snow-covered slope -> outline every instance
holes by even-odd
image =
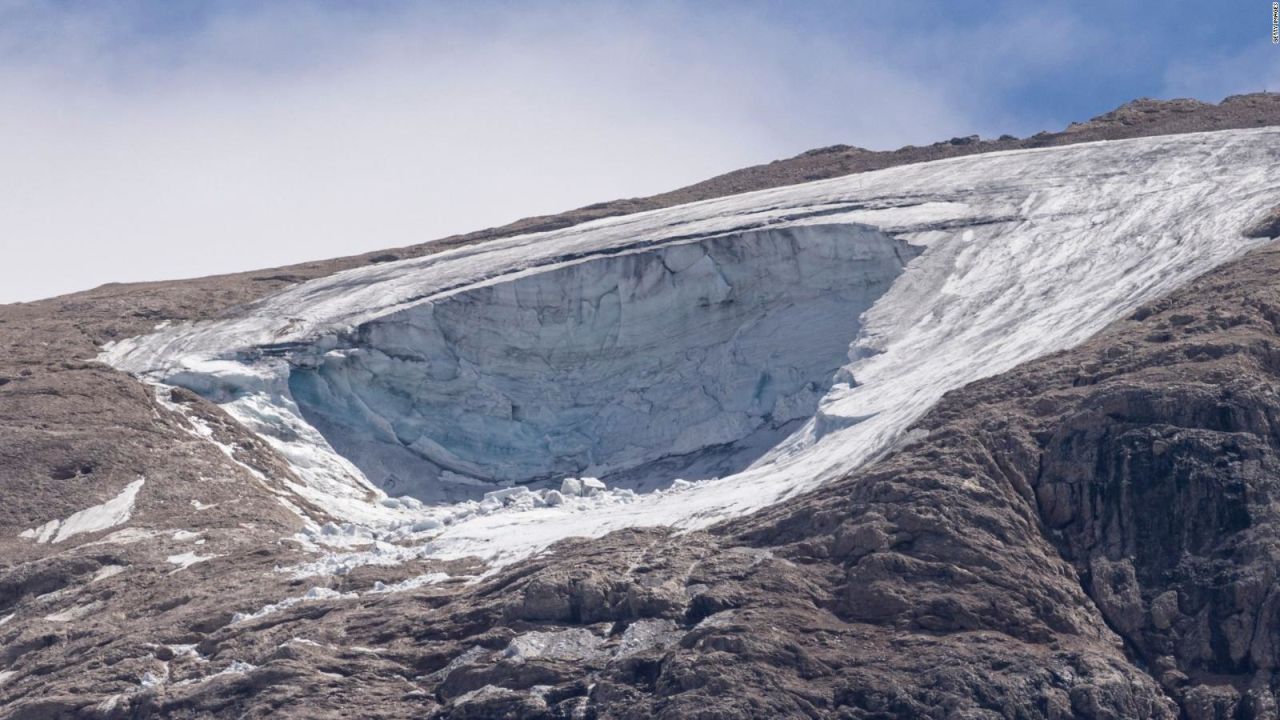
[[[104,360],[156,382],[187,386],[215,400],[291,459],[304,481],[297,493],[396,542],[317,565],[389,561],[420,553],[447,557],[476,554],[509,561],[569,535],[595,535],[629,525],[660,524],[695,527],[764,506],[849,471],[887,449],[947,390],[1077,343],[1138,306],[1259,243],[1240,230],[1273,203],[1280,176],[1280,129],[1262,129],[1161,137],[982,155],[901,167],[637,214],[346,272],[295,286],[229,319],[168,327],[109,347]],[[639,490],[568,492],[505,490],[482,500],[466,499],[506,482],[551,482],[584,472]],[[385,501],[378,483],[416,498]]]

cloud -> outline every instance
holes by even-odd
[[[966,134],[1029,133],[1095,114],[1147,89],[1131,79],[1161,51],[1160,40],[1135,40],[1105,5],[988,3],[980,14],[948,0],[911,5],[840,2],[706,2],[411,3],[392,0],[183,3],[134,1],[88,4],[0,1],[0,302],[50,296],[107,282],[182,277],[249,269],[408,244],[609,199],[661,192],[736,168],[839,142],[885,149]],[[1209,75],[1173,69],[1183,86],[1207,87]],[[1141,71],[1159,89],[1164,63]],[[1169,40],[1190,68],[1200,57]]]
[[[1197,62],[1179,60],[1172,62],[1164,72],[1164,95],[1172,97],[1189,97],[1216,102],[1229,95],[1267,91],[1274,92],[1280,91],[1280,49],[1272,47],[1268,38],[1265,44],[1261,42],[1244,47],[1235,52],[1225,53],[1207,60],[1202,59]]]
[[[311,3],[242,8],[200,17],[155,15],[152,6],[70,11],[10,2],[0,8],[0,126],[0,302],[49,296],[108,282],[213,274],[406,244],[608,199],[663,191],[732,169],[842,140],[883,147],[935,139],[957,124],[956,112],[940,89],[851,46],[810,38],[747,12],[726,19],[673,4],[633,12],[618,6],[570,6],[534,12],[487,6],[473,13],[390,5],[375,12]]]

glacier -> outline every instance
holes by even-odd
[[[371,320],[332,341],[291,353],[288,388],[303,417],[381,489],[432,503],[479,497],[488,482],[558,482],[566,476],[595,475],[642,490],[677,478],[719,476],[744,468],[798,421],[811,417],[845,359],[861,314],[886,291],[914,253],[906,243],[860,225],[811,225],[731,234],[590,259],[504,282],[460,291]]]
[[[473,555],[506,564],[568,536],[593,536],[636,524],[695,528],[767,506],[855,469],[895,447],[915,421],[949,390],[1082,341],[1145,303],[1263,242],[1242,231],[1273,204],[1280,177],[1280,129],[1256,129],[1157,137],[967,156],[693,203],[347,271],[290,287],[222,320],[172,324],[104,348],[102,360],[154,383],[186,386],[215,401],[281,452],[298,472],[292,490],[349,526],[315,532],[314,538],[378,536],[378,543],[317,563],[330,572],[350,564]],[[557,488],[563,476],[600,475],[615,490],[562,502],[500,503],[492,491],[515,484]]]

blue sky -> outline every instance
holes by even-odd
[[[233,271],[406,244],[607,199],[660,192],[732,169],[837,142],[885,149],[974,133],[1024,135],[1092,117],[1134,97],[1193,97],[1214,102],[1232,93],[1280,88],[1280,47],[1270,45],[1270,2],[856,2],[367,2],[0,2],[0,298],[0,302],[44,297],[115,280],[159,279]]]

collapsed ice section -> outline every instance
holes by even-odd
[[[407,494],[429,502],[479,497],[476,485],[459,479],[524,483],[580,475],[625,476],[627,485],[643,490],[682,477],[731,474],[761,455],[796,421],[810,418],[846,357],[861,314],[886,291],[913,254],[909,245],[863,225],[808,225],[735,233],[632,252],[607,255],[459,292],[366,322],[335,341],[293,351],[288,387],[304,418],[373,482],[392,494]],[[665,461],[648,473],[646,465]]]
[[[153,382],[185,385],[213,399],[284,454],[303,481],[291,490],[351,525],[351,534],[399,541],[364,559],[325,558],[324,569],[428,554],[435,557],[481,556],[508,563],[560,539],[640,525],[700,527],[760,508],[854,470],[890,449],[949,390],[1082,341],[1139,306],[1268,240],[1246,232],[1280,193],[1280,129],[1269,128],[1136,139],[954,158],[678,206],[343,272],[291,287],[221,320],[171,325],[106,349],[103,360]],[[491,493],[495,485],[559,474],[605,474],[611,490],[584,497],[491,498],[425,508],[416,500],[389,500],[367,476],[424,494],[433,477]],[[720,478],[651,489],[654,479],[685,476],[697,464]]]

